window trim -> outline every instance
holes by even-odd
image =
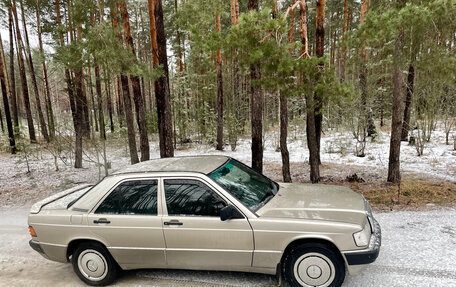
[[[125,178],[117,182],[102,196],[89,212],[90,216],[91,215],[121,216],[163,216],[163,212],[162,205],[160,200],[162,191],[162,182],[160,177],[154,177],[141,177]],[[95,213],[98,208],[101,204],[111,193],[115,191],[118,186],[126,182],[143,181],[148,180],[157,180],[157,215],[145,214],[121,214],[123,213],[115,214],[111,214]]]

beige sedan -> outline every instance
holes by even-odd
[[[134,165],[127,169],[107,177],[94,186],[81,186],[62,192],[35,204],[32,208],[29,217],[29,228],[32,238],[30,246],[48,259],[60,262],[72,262],[74,270],[81,280],[91,285],[107,285],[114,281],[120,269],[159,268],[205,270],[223,270],[278,274],[291,286],[341,286],[347,272],[354,275],[377,258],[380,249],[381,235],[380,227],[373,217],[369,204],[363,197],[347,188],[324,185],[290,184],[279,184],[258,173],[233,158],[221,156],[197,156],[152,160]]]

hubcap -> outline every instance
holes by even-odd
[[[99,281],[105,278],[107,274],[108,269],[106,260],[103,255],[99,252],[91,249],[87,249],[80,254],[78,258],[78,266],[79,270],[83,276],[92,281]]]
[[[307,253],[298,258],[295,263],[294,268],[294,276],[300,285],[307,287],[313,286],[324,287],[328,286],[333,282],[335,275],[335,269],[333,264],[329,258],[322,254],[318,253]]]

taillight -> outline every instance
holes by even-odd
[[[32,237],[37,237],[36,233],[32,226],[29,226],[29,232]]]

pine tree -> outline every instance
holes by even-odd
[[[18,21],[17,10],[15,0],[12,0],[12,11],[14,18],[15,22],[16,34],[16,43],[19,48],[17,52],[21,83],[22,87],[22,91],[26,112],[29,135],[31,143],[35,143],[37,142],[33,120],[31,109],[30,99],[28,91],[28,87],[27,78],[25,71],[25,66],[23,56],[23,52],[24,48],[23,47],[21,33],[19,27]]]
[[[173,157],[174,155],[173,137],[172,122],[171,103],[169,85],[169,80],[166,45],[166,36],[164,26],[162,3],[162,0],[148,0],[148,5],[150,24],[150,29],[152,48],[152,52],[154,67],[161,66],[163,75],[155,81],[155,92],[157,109],[159,138],[160,154],[161,157]]]
[[[147,131],[144,100],[143,96],[141,92],[140,83],[139,77],[135,75],[130,75],[130,79],[132,87],[135,107],[136,111],[136,118],[138,125],[139,129],[140,139],[141,161],[145,161],[150,159],[150,151]],[[131,34],[128,11],[126,1],[120,0],[119,3],[119,7],[121,12],[123,23],[124,36],[127,47],[131,50],[131,53],[135,56],[135,52],[133,40]]]
[[[261,79],[261,67],[260,63],[253,63],[250,65],[251,97],[251,118],[252,142],[251,146],[252,156],[252,168],[258,172],[262,173],[263,169],[263,143],[262,139],[263,135],[263,112],[264,106],[263,91],[261,86],[258,86],[258,83]],[[259,11],[259,0],[248,0],[248,11]]]

